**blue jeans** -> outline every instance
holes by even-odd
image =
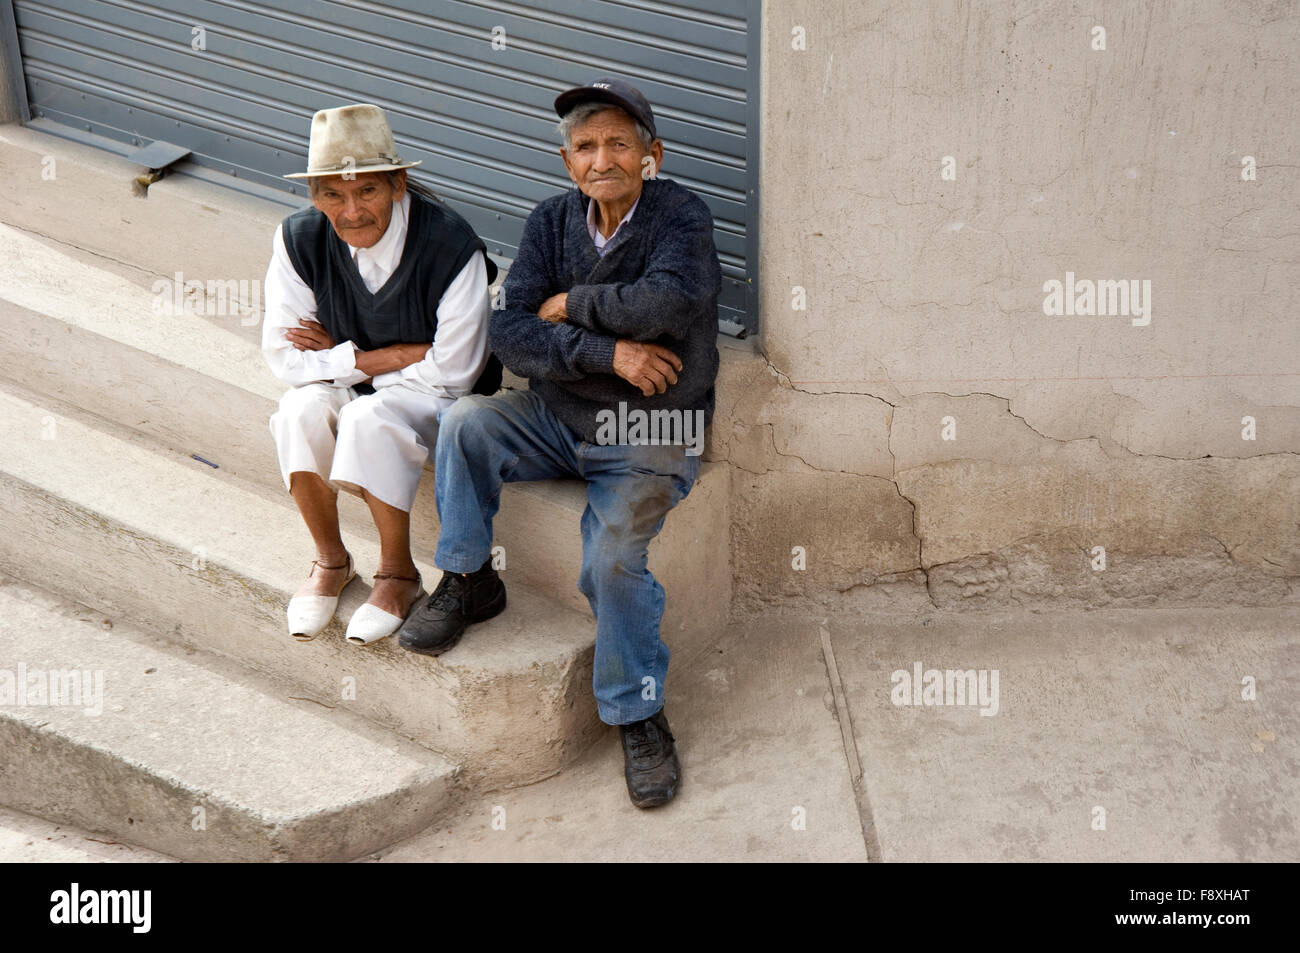
[[[498,510],[502,483],[578,476],[587,482],[588,502],[581,520],[583,556],[578,588],[587,598],[597,624],[593,687],[600,719],[608,724],[626,724],[650,717],[662,708],[670,651],[659,635],[666,593],[647,568],[647,546],[662,528],[667,512],[689,493],[699,471],[700,455],[687,455],[683,445],[641,446],[590,444],[561,422],[538,396],[526,391],[510,391],[491,397],[470,394],[457,400],[441,417],[435,453],[436,501],[442,528],[434,562],[443,571],[467,573],[478,569],[490,558],[493,518]]]

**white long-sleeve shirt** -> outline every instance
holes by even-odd
[[[371,383],[376,389],[405,381],[436,396],[455,398],[469,393],[488,362],[488,321],[490,313],[486,263],[483,253],[476,251],[443,293],[436,310],[437,322],[435,337],[424,359],[399,370],[373,376]],[[315,295],[293,267],[284,244],[282,226],[277,226],[273,241],[273,253],[264,284],[265,313],[262,343],[263,354],[276,377],[290,386],[332,381],[337,386],[350,386],[366,379],[367,375],[355,367],[356,346],[351,340],[323,350],[297,350],[283,332],[300,327],[299,319],[317,320]],[[380,289],[398,266],[405,243],[411,199],[408,192],[394,207],[389,225],[379,242],[368,248],[349,247],[363,281],[371,294]]]

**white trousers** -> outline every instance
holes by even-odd
[[[455,401],[417,390],[405,383],[394,384],[361,396],[353,389],[318,382],[289,389],[269,421],[286,489],[290,488],[290,474],[301,471],[315,473],[336,491],[340,488],[360,497],[362,488],[388,505],[409,513],[413,504],[421,474],[435,447],[440,414]]]

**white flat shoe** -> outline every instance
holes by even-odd
[[[339,598],[338,594],[332,596],[316,595],[291,597],[286,612],[288,631],[293,638],[303,642],[312,640],[329,624],[336,610]],[[339,589],[339,595],[356,574],[350,552],[345,565],[349,571],[346,579]],[[335,569],[343,567],[327,567],[314,560],[310,576],[318,565],[324,569]]]
[[[394,634],[402,626],[406,616],[396,616],[368,602],[360,607],[353,615],[346,630],[346,640],[350,643],[358,645],[368,645]],[[421,583],[420,575],[417,571],[417,577],[403,577],[390,574],[376,573],[374,579],[391,578]],[[421,584],[410,605],[412,609],[426,593]]]

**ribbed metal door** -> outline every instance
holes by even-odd
[[[692,188],[712,207],[724,277],[721,317],[754,329],[757,202],[758,0],[678,0],[670,4],[638,0],[550,0],[540,3],[399,0],[338,2],[213,0],[13,0],[32,115],[125,142],[163,140],[191,149],[197,162],[301,197],[304,187],[279,177],[304,168],[309,118],[315,110],[350,102],[372,102],[387,110],[402,155],[423,160],[415,175],[466,216],[494,253],[512,258],[526,215],[539,200],[571,186],[559,157],[552,102],[559,91],[610,74],[628,78],[650,99],[665,146],[664,175]]]

